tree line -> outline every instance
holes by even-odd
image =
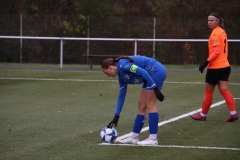
[[[220,2],[216,0],[167,0],[143,0],[139,1],[131,0],[124,0],[120,1],[114,0],[52,0],[45,1],[30,0],[0,1],[0,35],[19,35],[20,29],[20,15],[22,15],[22,36],[29,36],[64,37],[83,37],[106,38],[153,38],[155,31],[155,38],[178,39],[208,39],[211,32],[207,25],[207,16],[212,12],[218,12],[224,20],[224,25],[229,39],[240,39],[240,2],[237,0],[223,0]],[[207,57],[208,51],[207,46],[207,42],[174,42],[155,42],[155,56],[160,62],[171,64],[197,64]],[[64,63],[86,63],[86,59],[80,55],[87,53],[87,45],[89,45],[90,54],[127,54],[125,55],[133,54],[133,42],[110,42],[92,41],[88,44],[86,41],[66,41],[64,44]],[[30,63],[59,63],[59,42],[47,40],[24,40],[22,49],[23,57],[23,62]],[[19,40],[0,39],[0,62],[19,62]],[[239,42],[229,43],[229,59],[232,64],[240,64],[240,48]],[[149,56],[153,55],[153,42],[138,42],[138,54]],[[102,59],[95,59],[100,63]]]

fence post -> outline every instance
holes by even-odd
[[[21,37],[20,40],[20,63],[22,63],[22,39]],[[22,37],[22,13],[20,16],[20,36]]]
[[[156,35],[155,37],[156,31],[156,17],[154,17],[153,28],[153,39],[155,39]],[[153,58],[155,58],[155,41],[153,41]]]
[[[137,53],[137,39],[135,39],[134,42],[134,54],[136,57]]]
[[[90,36],[90,27],[89,29],[90,25],[89,27],[90,23],[90,19],[88,14],[88,25],[87,34],[87,38],[91,37]],[[88,39],[87,42],[87,55],[90,55],[89,54],[89,43],[90,43]],[[89,57],[87,56],[87,64],[89,61]]]
[[[60,41],[60,69],[63,69],[63,38],[61,38]]]

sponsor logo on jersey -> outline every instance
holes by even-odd
[[[129,70],[130,66],[129,65],[125,65],[124,68],[124,69]]]
[[[125,80],[126,79],[130,79],[130,77],[127,73],[126,75],[124,75]]]
[[[134,80],[134,84],[140,84],[141,80],[141,77],[135,77]]]

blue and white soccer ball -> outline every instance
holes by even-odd
[[[112,128],[109,128],[105,127],[101,130],[100,134],[101,140],[106,143],[114,143],[114,142],[116,139],[118,135],[116,129]]]

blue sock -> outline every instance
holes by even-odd
[[[141,115],[138,114],[135,119],[134,125],[133,128],[133,132],[136,133],[140,133],[141,130],[144,124],[145,120],[145,116]]]
[[[159,115],[156,111],[155,113],[149,113],[149,128],[150,134],[157,134],[158,130],[158,127]]]

